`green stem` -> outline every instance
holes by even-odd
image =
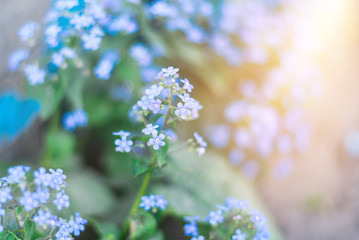
[[[139,205],[141,201],[141,197],[144,195],[145,195],[147,189],[151,178],[152,172],[153,171],[150,171],[146,173],[144,177],[140,188],[138,192],[130,210],[130,212],[125,221],[124,225],[121,239],[125,240],[127,236],[129,231],[130,223],[130,217],[138,213]],[[156,157],[154,154],[150,164],[151,168],[152,167],[156,164]]]
[[[9,231],[10,234],[14,236],[17,240],[22,240],[16,236],[13,232]]]
[[[173,92],[171,88],[171,93],[170,95],[168,109],[165,117],[165,121],[162,130],[163,128],[163,132],[165,130],[169,119],[171,107],[172,106]]]

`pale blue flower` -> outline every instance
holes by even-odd
[[[128,138],[126,137],[130,136],[130,132],[126,132],[126,131],[121,130],[117,132],[113,132],[113,135],[117,136],[121,136],[123,138]]]
[[[168,203],[166,199],[161,195],[155,195],[155,206],[160,209],[162,210],[166,210],[165,209]]]
[[[68,222],[69,226],[68,230],[69,232],[74,234],[75,236],[79,236],[81,231],[83,231],[85,230],[85,226],[84,226],[87,222],[88,221],[82,218],[81,218],[79,213],[76,213],[75,219]]]
[[[240,229],[237,229],[236,232],[236,234],[232,236],[232,240],[244,240],[246,239],[246,235],[243,233],[242,233]]]
[[[94,24],[94,20],[93,18],[89,16],[76,14],[70,20],[70,22],[73,26],[74,24],[75,29],[80,30],[81,28],[85,28],[89,27]]]
[[[151,100],[153,99],[146,97],[148,96],[143,96],[140,101],[137,102],[138,106],[140,106],[143,110],[147,110],[150,106],[151,104]]]
[[[146,135],[151,135],[154,131],[158,131],[156,129],[160,126],[158,125],[147,124],[146,126],[147,127],[143,129],[142,132]]]
[[[40,210],[38,211],[38,215],[35,215],[33,218],[34,222],[36,222],[39,226],[48,225],[50,222],[53,216],[50,211],[46,211]]]
[[[149,98],[154,98],[156,96],[160,95],[162,90],[163,90],[163,87],[161,86],[156,85],[152,85],[151,88],[145,90],[145,92]]]
[[[36,194],[32,193],[28,191],[24,191],[23,195],[24,196],[19,199],[19,203],[23,206],[26,211],[31,211],[33,209],[38,207],[39,205],[39,203],[37,199]]]
[[[26,65],[24,69],[24,73],[31,85],[41,84],[44,83],[45,79],[45,71],[39,68],[39,66],[35,65]]]
[[[192,236],[194,237],[198,235],[198,229],[197,225],[195,221],[190,221],[190,222],[184,225],[184,232],[186,236]]]
[[[40,28],[40,25],[38,23],[31,21],[26,23],[25,23],[17,32],[20,38],[23,42],[28,40],[34,36],[36,30]]]
[[[191,85],[189,81],[186,77],[185,79],[182,79],[181,82],[184,83],[183,88],[184,90],[185,88],[188,92],[192,92],[193,88],[194,88],[192,84]]]
[[[47,202],[50,198],[50,193],[48,189],[47,188],[41,189],[43,188],[38,188],[36,192],[35,191],[36,197],[36,199],[42,204],[46,204]]]
[[[163,75],[164,77],[175,76],[179,70],[178,68],[175,68],[171,66],[171,67],[166,68],[162,68]]]
[[[25,49],[21,49],[13,52],[10,56],[8,62],[8,67],[10,71],[16,71],[19,67],[21,62],[25,60],[29,57],[29,51]]]
[[[191,238],[191,240],[205,240],[205,237],[201,235],[196,237]]]
[[[176,110],[175,111],[175,115],[181,118],[182,119],[186,120],[191,114],[191,112],[188,107],[181,102],[180,101],[177,105],[178,109]]]
[[[127,153],[131,151],[131,146],[133,145],[133,141],[131,140],[127,140],[126,137],[122,137],[121,139],[116,139],[115,141],[115,145],[117,145],[116,149],[114,150],[121,152],[127,152]]]
[[[156,199],[154,195],[150,194],[152,195],[146,196],[142,196],[141,199],[141,204],[140,202],[139,207],[145,209],[147,211],[151,210],[151,208],[155,207],[156,203]]]
[[[153,146],[154,151],[155,150],[158,150],[161,145],[161,147],[165,146],[165,142],[163,140],[165,139],[165,135],[162,133],[158,135],[157,131],[153,131],[152,134],[152,138],[150,138],[148,142],[148,146]]]
[[[88,35],[86,34],[82,36],[83,45],[84,49],[93,50],[97,50],[99,47],[101,42],[101,38],[97,36],[93,35]]]
[[[207,217],[207,221],[213,226],[217,225],[218,223],[222,223],[224,219],[223,214],[222,216],[222,211],[220,210],[216,210],[218,211],[210,211]]]
[[[159,99],[153,99],[149,102],[151,102],[149,107],[149,111],[150,109],[153,113],[157,114],[159,112],[161,105],[161,100]]]
[[[153,58],[150,52],[143,44],[137,43],[133,45],[132,45],[129,50],[129,55],[136,61],[137,61],[140,66],[148,66],[152,63],[153,59]]]
[[[5,202],[9,201],[13,199],[13,196],[11,194],[11,188],[9,187],[2,187],[4,188],[0,188],[0,202],[3,203],[7,203]]]
[[[63,190],[62,192],[58,192],[56,195],[56,197],[53,201],[53,204],[56,205],[56,206],[59,211],[64,207],[68,208],[70,205],[69,198],[68,194],[67,196]]]

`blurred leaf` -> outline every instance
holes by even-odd
[[[111,222],[105,222],[101,221],[101,222],[94,219],[91,219],[91,221],[92,225],[96,228],[98,232],[101,237],[100,240],[114,240],[118,239],[120,235],[120,231],[119,227],[115,224]]]
[[[147,164],[146,164],[144,160],[142,158],[142,161],[137,159],[138,158],[133,158],[132,163],[133,161],[134,177],[139,176],[147,172],[152,171],[158,167],[151,167]]]
[[[155,153],[158,164],[161,167],[162,166],[165,160],[165,157],[168,151],[169,147],[169,142],[167,138],[166,137],[163,141],[165,142],[165,145],[164,146],[159,148],[158,150],[154,150],[154,154]]]
[[[104,184],[100,177],[94,173],[89,171],[81,171],[81,173],[78,172],[69,174],[67,180],[67,191],[70,196],[71,202],[71,207],[82,214],[85,215],[103,214],[111,209],[114,203],[114,195],[106,184]]]
[[[51,162],[51,166],[54,167],[60,167],[69,166],[68,162],[74,151],[76,142],[72,134],[66,132],[61,130],[51,130],[47,133],[46,138],[46,162]]]
[[[31,240],[36,228],[36,226],[35,222],[34,222],[30,220],[26,220],[24,225],[25,229],[25,240]]]
[[[146,240],[150,238],[156,232],[157,224],[156,220],[152,214],[144,211],[141,211],[136,215],[132,217],[130,225],[130,239],[133,240]]]
[[[171,155],[171,160],[168,167],[162,170],[167,179],[166,184],[158,183],[152,186],[151,192],[155,194],[163,194],[168,201],[173,209],[174,213],[181,217],[186,215],[193,216],[197,215],[205,218],[209,211],[215,209],[217,204],[222,204],[225,200],[226,196],[230,196],[249,201],[251,205],[263,213],[268,219],[268,224],[274,239],[281,239],[279,232],[273,219],[260,200],[260,197],[256,191],[253,184],[227,163],[227,161],[209,150],[202,158],[185,150],[176,154]],[[170,166],[175,164],[175,168]]]
[[[67,87],[66,86],[67,84],[61,79],[58,79],[54,80],[47,80],[44,84],[36,86],[31,86],[27,83],[27,88],[26,90],[28,95],[39,100],[41,103],[41,117],[45,119],[49,118],[58,108],[58,106],[62,100],[64,96]]]

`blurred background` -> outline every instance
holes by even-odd
[[[177,126],[179,137],[187,137],[194,131],[200,132],[210,144],[208,152],[193,168],[214,175],[205,179],[212,181],[219,177],[232,190],[220,189],[215,195],[234,193],[258,203],[272,221],[277,239],[354,239],[359,233],[359,93],[359,2],[355,0],[271,1],[229,1],[232,5],[219,1],[213,2],[214,10],[219,9],[221,17],[214,21],[223,34],[239,36],[232,42],[241,52],[237,57],[234,50],[229,48],[226,41],[213,35],[206,45],[189,33],[181,30],[173,31],[162,27],[158,22],[134,37],[122,36],[110,36],[100,44],[120,50],[121,58],[109,81],[97,80],[92,70],[103,55],[95,53],[81,56],[88,56],[81,71],[69,70],[61,72],[70,82],[59,98],[54,92],[60,92],[56,85],[29,86],[21,71],[13,72],[8,69],[8,60],[13,51],[22,47],[17,32],[24,23],[30,21],[41,22],[52,5],[52,1],[28,0],[0,0],[0,97],[0,157],[2,174],[10,165],[23,164],[34,166],[61,167],[68,173],[73,189],[84,188],[92,178],[96,196],[84,191],[69,190],[75,206],[93,219],[89,233],[103,236],[100,229],[114,229],[113,224],[120,224],[125,214],[138,185],[138,179],[133,180],[130,159],[114,151],[112,132],[124,128],[135,129],[127,114],[139,97],[143,87],[149,83],[138,73],[145,69],[133,56],[124,54],[134,43],[143,42],[165,49],[165,54],[152,53],[157,67],[177,66],[182,76],[190,79],[195,87],[194,94],[204,107],[198,120]],[[64,130],[61,119],[64,114],[78,108],[85,109],[89,118],[87,126],[72,132]],[[160,175],[152,188],[167,195],[179,196],[169,190],[188,184],[167,177],[165,186]],[[40,36],[31,46],[31,59],[45,59],[50,51]],[[4,98],[9,95],[14,96],[22,105],[15,111]],[[40,99],[41,110],[30,110],[28,99]],[[173,229],[168,239],[183,239]],[[223,172],[214,171],[217,162],[223,163]],[[77,92],[75,83],[80,77],[83,83]],[[203,185],[196,179],[198,185],[212,187],[209,182]],[[206,200],[211,199],[210,194],[204,192]],[[94,199],[82,206],[84,199]],[[224,195],[215,199],[224,199]]]

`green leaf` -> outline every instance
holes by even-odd
[[[120,234],[120,230],[118,226],[112,222],[107,222],[101,221],[101,222],[94,219],[90,219],[91,223],[91,225],[95,227],[101,238],[101,240],[114,240],[119,239]]]
[[[158,167],[151,167],[143,161],[145,160],[143,158],[142,161],[136,158],[133,158],[133,162],[134,176],[139,176],[150,171],[152,171]]]
[[[36,226],[35,222],[34,222],[30,220],[26,220],[24,225],[25,229],[25,240],[31,240],[36,228]]]
[[[146,240],[153,236],[156,231],[157,227],[157,223],[155,217],[150,213],[143,211],[142,211],[137,214],[131,218],[130,227],[130,239],[133,240]]]
[[[186,215],[193,216],[197,215],[205,218],[209,211],[215,209],[217,204],[222,204],[227,196],[237,197],[236,198],[248,200],[251,205],[263,213],[268,219],[268,224],[274,239],[281,239],[279,232],[274,220],[264,206],[259,195],[256,191],[253,183],[241,175],[241,173],[228,164],[227,160],[213,152],[209,151],[201,157],[187,151],[184,151],[171,155],[171,161],[169,166],[174,165],[177,167],[167,167],[161,171],[167,179],[166,184],[159,182],[153,185],[149,192],[154,192],[158,194],[162,194],[171,204],[172,209],[176,215],[181,217]]]
[[[102,214],[110,210],[114,204],[115,197],[110,189],[96,173],[89,171],[81,171],[80,175],[79,172],[69,173],[67,179],[67,192],[70,197],[71,201],[70,207],[84,215],[89,215]]]
[[[61,130],[52,130],[47,133],[46,138],[46,155],[47,159],[46,160],[50,162],[51,160],[51,166],[54,167],[60,167],[62,168],[69,165],[69,161],[74,151],[76,142],[73,136],[73,135]]]
[[[164,163],[166,154],[167,154],[169,147],[169,142],[167,138],[164,139],[165,145],[166,146],[161,147],[157,150],[154,150],[159,167],[163,167],[162,166]]]

